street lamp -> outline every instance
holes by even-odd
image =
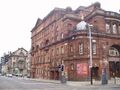
[[[91,86],[93,84],[92,75],[92,66],[93,68],[92,63],[93,65],[92,56],[92,42],[91,31],[91,27],[93,27],[93,25],[88,24],[89,36],[89,47],[90,51],[89,56],[90,54],[90,60],[89,64],[91,65],[89,65],[90,71],[90,78]]]

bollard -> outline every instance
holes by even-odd
[[[64,84],[66,83],[66,79],[65,76],[62,76],[61,79],[61,83]]]

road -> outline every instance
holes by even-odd
[[[120,86],[114,87],[110,86],[112,87],[106,86],[100,86],[102,85],[98,86],[83,86],[77,87],[79,86],[73,86],[62,84],[48,83],[43,82],[39,81],[32,80],[19,78],[13,77],[11,78],[3,76],[0,76],[0,90],[89,90],[87,89],[92,90],[120,90]]]

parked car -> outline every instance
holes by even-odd
[[[23,77],[23,75],[21,74],[17,74],[14,76],[19,77]]]
[[[12,77],[12,74],[7,74],[7,77]]]
[[[30,78],[30,75],[27,75],[27,78]]]

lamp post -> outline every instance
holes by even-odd
[[[89,52],[90,60],[89,64],[90,72],[90,80],[91,86],[93,84],[92,75],[92,66],[93,68],[92,63],[93,63],[92,58],[92,44],[91,31],[91,27],[94,25],[89,25],[88,23],[89,36],[89,44],[90,54]]]

